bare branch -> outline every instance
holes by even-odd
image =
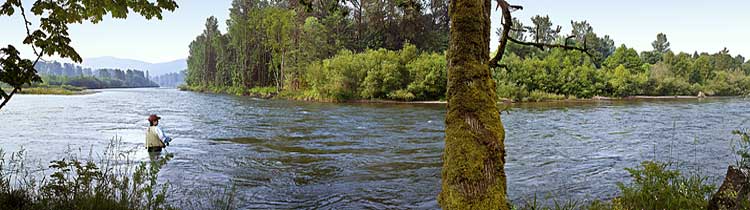
[[[564,43],[564,45],[567,45],[569,40],[573,38],[575,38],[575,36],[573,35],[569,35],[571,36],[566,37]]]
[[[43,48],[40,52],[40,54],[38,54],[36,59],[35,60],[32,65],[32,68],[36,68],[35,67],[39,60],[41,59],[44,52],[44,50]]]
[[[527,32],[527,30],[522,28],[511,28],[511,31],[522,32]]]
[[[29,22],[25,13],[25,9],[23,6],[23,5],[22,1],[18,1],[18,5],[21,11],[21,14],[23,18],[24,22],[25,30],[26,28],[27,37],[31,37],[32,36],[30,30],[29,25],[33,24],[30,21]],[[39,53],[34,45],[33,41],[32,43],[30,43],[30,44],[33,51],[38,57],[42,57],[42,53]]]
[[[567,50],[574,50],[583,52],[591,57],[593,57],[593,55],[585,48],[578,47],[574,46],[557,44],[551,44],[532,42],[525,42],[518,40],[515,39],[511,37],[508,37],[508,41],[509,40],[517,44],[519,44],[529,46],[533,46],[543,50],[546,48],[559,48]]]
[[[593,57],[586,47],[586,42],[584,38],[584,48],[568,45],[568,40],[574,37],[572,36],[567,37],[564,44],[552,44],[540,43],[539,31],[536,34],[535,42],[526,42],[514,39],[508,35],[511,30],[525,32],[525,30],[519,29],[513,29],[511,12],[523,8],[523,7],[516,5],[511,5],[505,0],[497,0],[498,5],[496,9],[500,7],[503,16],[502,23],[502,29],[500,41],[496,54],[489,62],[490,68],[505,67],[499,63],[502,60],[508,40],[518,44],[529,46],[533,46],[543,50],[546,48],[561,48],[567,50],[577,50],[586,53],[588,56]],[[562,30],[559,25],[554,32],[558,33]]]
[[[509,33],[512,27],[512,25],[511,6],[506,0],[497,0],[497,7],[501,9],[502,14],[503,18],[502,24],[503,26],[499,45],[496,54],[489,62],[489,67],[494,68],[499,67],[499,62],[502,58],[508,41]],[[519,6],[513,6],[513,8],[518,9],[523,9]]]

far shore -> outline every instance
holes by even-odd
[[[35,87],[33,88],[24,88],[19,92],[16,94],[25,95],[86,95],[98,93],[101,91],[90,90],[88,89],[78,90],[69,90],[61,88],[45,88]]]
[[[744,97],[740,95],[736,96],[692,96],[688,95],[670,96],[659,96],[637,95],[639,96],[616,97],[596,96],[589,98],[557,99],[548,99],[536,101],[535,100],[525,101],[518,101],[506,98],[502,98],[498,100],[498,104],[538,104],[561,103],[591,103],[612,102],[625,101],[650,100],[699,99],[712,99],[738,97]],[[434,105],[447,104],[447,101],[441,100],[415,101],[405,101],[382,99],[358,99],[339,101],[324,100],[302,99],[285,96],[282,96],[285,94],[272,93],[267,94],[243,94],[240,96],[262,99],[271,99],[295,101],[325,102],[332,103],[368,104],[397,104]],[[235,95],[225,92],[216,92],[206,89],[197,90],[185,87],[178,87],[179,90],[184,91],[199,92],[206,93]]]
[[[23,88],[16,94],[25,95],[84,95],[95,94],[101,92],[100,90],[107,89],[144,88],[159,88],[157,87],[129,87],[107,88],[101,88],[89,89],[81,87],[67,86],[69,87],[55,86],[47,86],[45,87],[29,87]]]

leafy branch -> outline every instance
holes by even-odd
[[[148,19],[156,18],[161,19],[163,10],[174,11],[178,6],[174,0],[159,0],[152,2],[146,0],[138,1],[96,1],[82,0],[54,1],[36,0],[30,10],[36,16],[40,17],[39,29],[33,30],[29,28],[32,24],[27,15],[22,0],[6,0],[0,7],[0,16],[12,16],[18,8],[23,19],[26,33],[23,44],[30,45],[36,58],[33,60],[21,58],[20,52],[12,45],[8,45],[0,49],[0,83],[5,83],[11,86],[10,94],[0,87],[0,97],[1,101],[0,108],[4,107],[16,92],[20,91],[23,85],[42,81],[34,66],[40,61],[43,56],[59,56],[63,58],[69,58],[78,63],[82,62],[82,58],[70,44],[71,40],[68,31],[68,24],[79,24],[85,22],[97,23],[101,21],[105,15],[110,14],[114,18],[127,18],[128,13],[132,11]]]

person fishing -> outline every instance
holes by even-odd
[[[146,147],[149,152],[161,152],[162,149],[169,145],[169,143],[172,139],[166,135],[158,125],[161,118],[155,114],[151,114],[148,119],[150,125],[147,130],[146,137]]]

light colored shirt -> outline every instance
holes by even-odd
[[[160,128],[162,127],[156,126],[156,133],[160,140],[164,141],[162,142],[167,142],[167,140],[169,137],[165,135],[162,129]]]

